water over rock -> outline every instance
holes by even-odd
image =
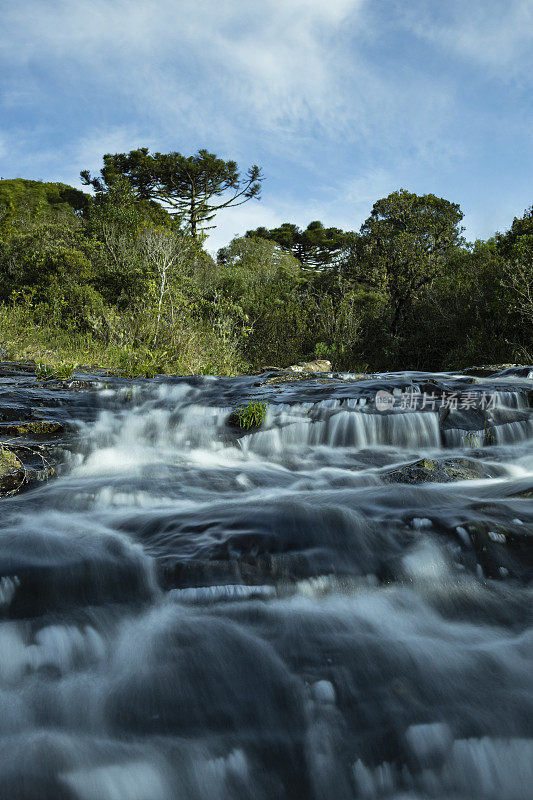
[[[460,373],[385,373],[378,375],[290,373],[291,380],[275,382],[272,374],[226,378],[203,376],[132,381],[77,374],[69,381],[39,381],[31,365],[10,365],[0,380],[0,412],[6,446],[25,472],[44,458],[54,463],[54,476],[0,502],[0,794],[14,800],[256,800],[358,800],[449,800],[525,800],[530,797],[533,744],[533,602],[533,487],[532,369],[507,367],[476,376]],[[231,426],[231,415],[252,400],[266,403],[264,421],[249,429]]]

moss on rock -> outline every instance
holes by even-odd
[[[18,424],[12,424],[4,428],[3,432],[13,436],[42,435],[61,435],[64,431],[64,427],[59,423],[51,421],[40,420],[38,421],[22,422]]]
[[[441,461],[428,458],[424,458],[385,474],[383,480],[389,483],[404,483],[415,484],[431,482],[451,482],[463,480],[471,480],[494,476],[483,464],[472,459],[446,459]]]

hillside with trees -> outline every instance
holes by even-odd
[[[94,191],[90,195],[64,184],[18,179],[0,180],[0,346],[11,357],[102,366],[128,374],[189,373],[232,374],[257,371],[267,364],[286,364],[317,357],[330,359],[337,370],[457,369],[471,364],[533,361],[533,209],[509,223],[509,228],[486,241],[466,242],[461,222],[463,215],[458,204],[431,194],[420,196],[402,189],[376,201],[369,216],[358,231],[343,231],[314,220],[304,230],[290,222],[273,229],[260,227],[230,241],[213,260],[206,249],[206,233],[215,223],[216,215],[242,203],[259,199],[264,176],[255,164],[242,174],[236,164],[200,149],[194,156],[154,153],[143,147],[128,153],[108,154],[98,177],[82,171],[82,181]]]

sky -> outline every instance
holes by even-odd
[[[102,155],[147,146],[154,151],[192,154],[201,148],[237,162],[244,173],[251,164],[261,165],[265,176],[261,199],[220,213],[206,247],[213,251],[249,228],[292,222],[304,227],[312,220],[356,231],[378,199],[401,187],[419,194],[432,193],[460,204],[464,214],[465,236],[471,241],[504,230],[533,203],[533,0],[326,0],[59,0],[0,0],[0,176],[60,181],[78,186],[81,169],[99,170]]]

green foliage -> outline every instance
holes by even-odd
[[[250,399],[250,402],[246,406],[238,407],[235,410],[238,425],[242,428],[249,429],[260,426],[263,422],[265,418],[267,409],[267,403],[262,400],[258,400]]]
[[[127,153],[107,154],[103,156],[104,165],[98,177],[92,177],[86,169],[80,173],[84,185],[91,185],[99,195],[109,193],[120,182],[126,180],[137,198],[144,201],[154,200],[171,208],[171,213],[184,223],[192,236],[196,238],[221,209],[244,203],[253,198],[259,199],[262,177],[260,168],[253,164],[242,178],[235,162],[223,160],[203,148],[192,156],[184,156],[178,152],[150,154],[148,148],[140,148]]]
[[[36,366],[36,375],[38,379],[46,380],[51,379],[59,379],[70,378],[79,365],[78,363],[69,363],[61,360],[59,363],[49,364],[42,362],[38,362]]]
[[[87,212],[89,201],[88,195],[65,184],[59,183],[48,183],[20,178],[0,180],[0,230],[5,237],[13,230],[27,225],[30,219],[33,225],[35,222],[57,224],[66,224],[74,222],[78,216],[82,216]]]
[[[207,175],[203,202],[195,189],[196,225],[206,224],[216,209],[247,198],[258,195],[259,176],[254,172],[241,180],[234,162],[224,162],[203,150],[189,160],[175,153],[166,156],[142,150],[105,157],[101,178],[84,177],[97,191],[93,199],[66,185],[17,180],[0,182],[0,343],[13,357],[37,360],[39,376],[68,377],[76,364],[108,369],[130,377],[163,374],[234,374],[327,357],[338,370],[459,369],[473,364],[533,361],[533,210],[514,220],[508,232],[468,246],[462,239],[460,206],[433,195],[418,196],[402,190],[378,201],[360,231],[346,233],[314,221],[303,231],[289,222],[271,231],[261,227],[233,240],[219,251],[216,264],[203,248],[202,237],[195,233],[185,187],[173,199],[170,185],[186,167],[196,181]]]
[[[312,221],[304,231],[292,223],[283,223],[280,227],[269,230],[263,227],[248,231],[245,237],[259,238],[274,242],[284,249],[292,253],[305,267],[320,268],[335,262],[346,247],[352,235],[334,227],[327,228],[319,221]]]
[[[487,420],[486,420],[482,431],[471,431],[464,434],[462,438],[463,440],[463,445],[470,447],[472,449],[476,449],[485,446],[495,444],[496,440],[494,429]]]
[[[235,237],[228,246],[220,249],[217,255],[217,261],[220,267],[231,271],[225,275],[237,276],[237,275],[249,285],[258,283],[262,285],[276,279],[290,277],[297,278],[301,271],[301,266],[298,260],[290,253],[284,250],[275,243],[258,237],[248,238]]]
[[[463,244],[460,223],[463,215],[458,205],[430,194],[421,196],[401,190],[375,203],[370,216],[362,226],[355,246],[357,257],[352,266],[352,278],[385,294],[391,313],[389,328],[393,336],[397,334],[411,304],[445,269],[453,252]]]

